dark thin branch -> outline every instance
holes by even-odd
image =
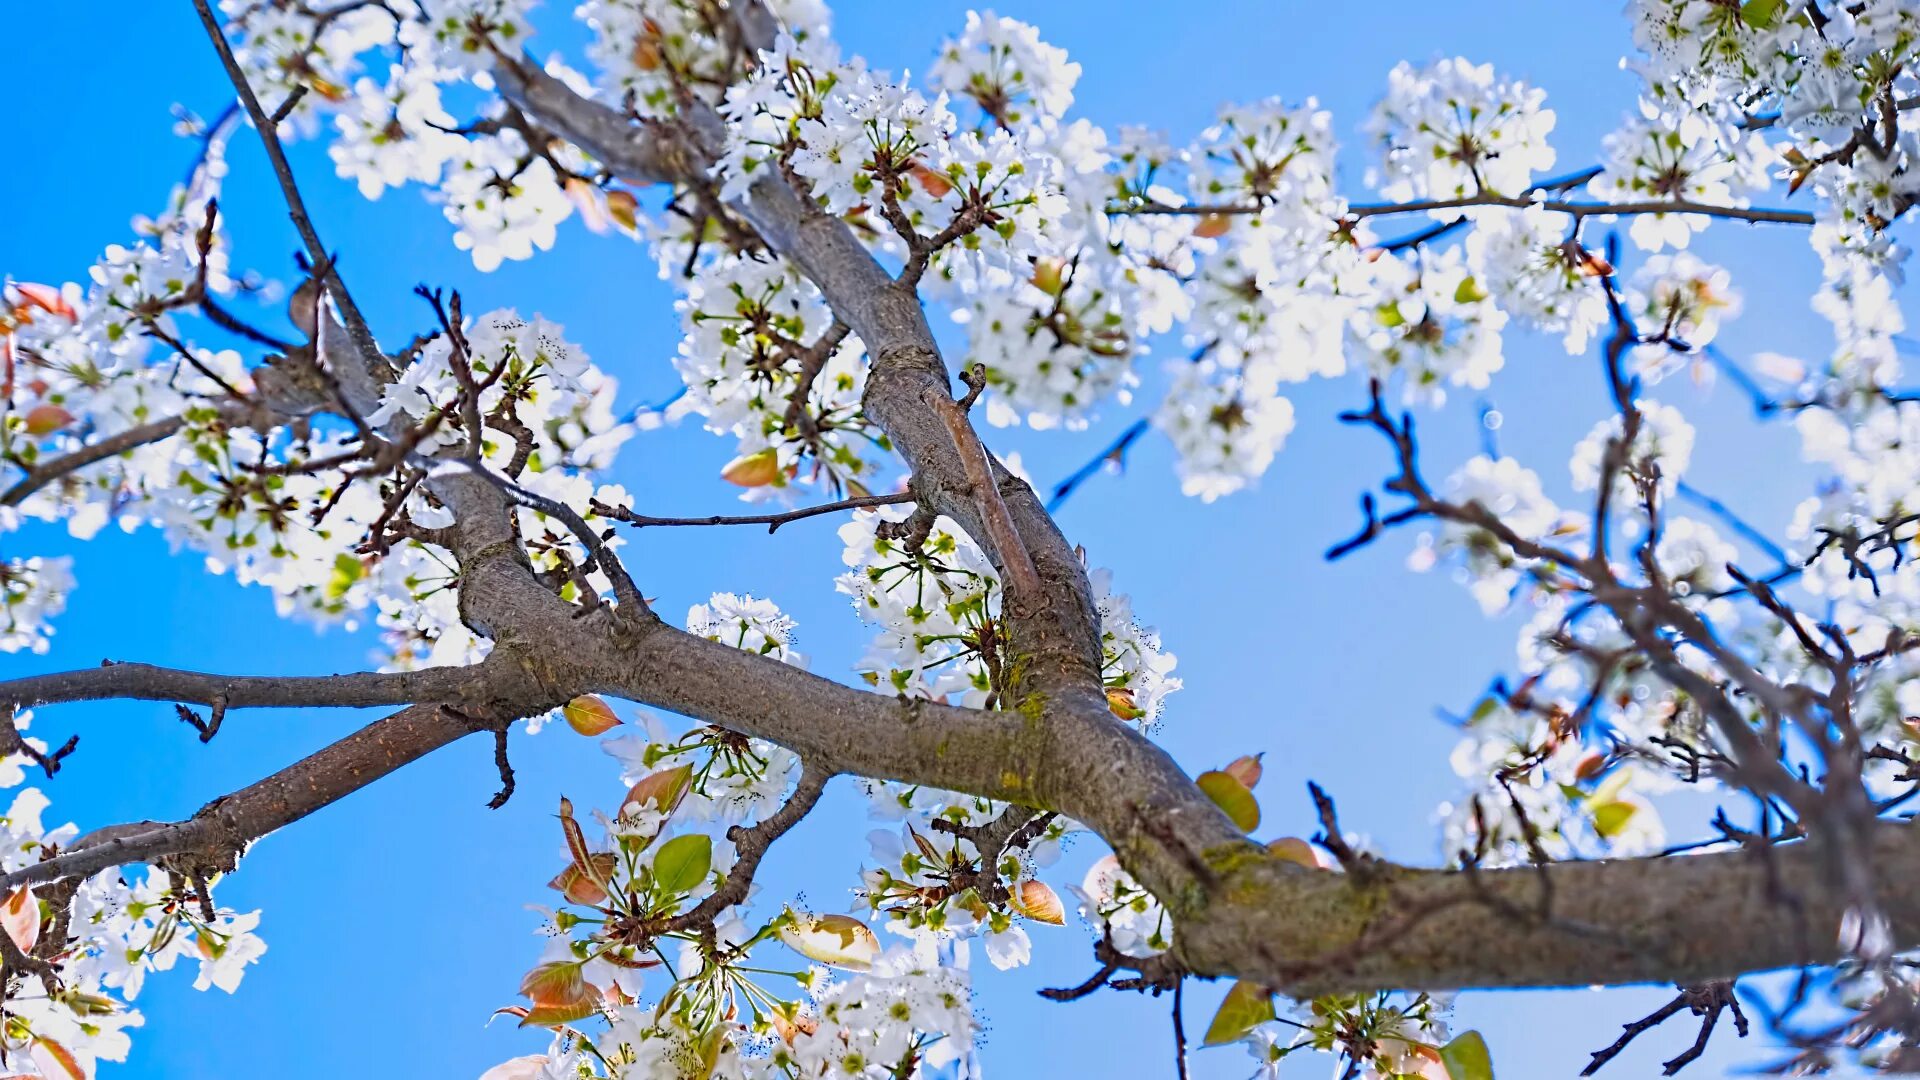
[[[786,523],[847,510],[854,510],[913,502],[916,498],[909,492],[900,492],[895,494],[860,496],[791,511],[767,514],[730,516],[720,515],[697,518],[656,517],[638,514],[624,507],[612,506],[596,501],[589,508],[594,514],[627,523],[636,527],[768,525],[770,534]]]
[[[1054,488],[1047,504],[1048,513],[1057,512],[1064,503],[1081,485],[1108,466],[1124,467],[1126,454],[1135,442],[1150,429],[1150,421],[1144,416],[1131,424],[1111,443]]]
[[[1663,1065],[1662,1076],[1672,1076],[1702,1055],[1722,1012],[1731,1010],[1739,1037],[1745,1038],[1749,1030],[1748,1022],[1734,993],[1734,984],[1731,979],[1692,986],[1683,986],[1673,999],[1645,1017],[1625,1024],[1623,1033],[1613,1044],[1592,1053],[1590,1062],[1580,1073],[1581,1077],[1591,1076],[1620,1053],[1639,1036],[1660,1025],[1684,1009],[1703,1018],[1695,1043]]]
[[[1187,1046],[1187,1042],[1182,1011],[1184,979],[1175,983],[1171,1001],[1171,1018],[1175,1044],[1176,1074],[1177,1080],[1188,1080],[1189,1076]]]
[[[1355,219],[1477,207],[1508,207],[1520,209],[1536,206],[1580,219],[1604,216],[1630,216],[1650,214],[1694,214],[1750,222],[1780,223],[1807,226],[1815,222],[1810,212],[1768,208],[1748,208],[1700,203],[1684,200],[1649,200],[1612,203],[1533,199],[1526,197],[1482,193],[1473,196],[1392,203],[1356,204],[1348,206],[1345,216]],[[1142,205],[1109,207],[1108,214],[1125,215],[1231,216],[1260,214],[1268,209],[1267,204],[1195,204],[1179,206],[1151,203]]]
[[[179,704],[175,705],[176,713],[182,721],[187,723],[196,730],[202,743],[209,742],[218,732],[224,720],[227,702],[224,695],[216,695],[210,706],[209,718],[204,720],[189,707]]]
[[[370,371],[386,367],[386,362],[369,327],[336,270],[326,248],[319,237],[301,197],[276,130],[278,122],[263,109],[236,58],[219,22],[207,0],[193,0],[194,6],[230,80],[259,135],[286,202],[292,222],[300,236],[316,273],[324,275],[357,350]]]
[[[1783,566],[1789,565],[1792,561],[1784,550],[1763,532],[1746,521],[1718,499],[1704,493],[1683,480],[1678,482],[1676,489],[1677,494],[1703,507],[1759,550]]]

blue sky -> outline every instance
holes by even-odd
[[[1361,401],[1362,385],[1351,377],[1297,388],[1298,428],[1261,487],[1208,506],[1180,497],[1164,442],[1140,443],[1125,477],[1098,476],[1063,509],[1061,521],[1179,656],[1186,689],[1170,701],[1162,741],[1191,772],[1266,750],[1265,833],[1310,834],[1309,777],[1340,797],[1345,822],[1400,860],[1437,860],[1436,806],[1458,790],[1445,758],[1456,736],[1436,710],[1461,709],[1513,660],[1514,622],[1487,620],[1447,574],[1411,575],[1403,566],[1409,535],[1329,566],[1319,553],[1357,527],[1357,494],[1385,476],[1385,447],[1333,418]],[[224,904],[262,908],[270,951],[235,996],[194,993],[180,975],[149,981],[130,1065],[102,1074],[127,1078],[368,1075],[463,1079],[540,1042],[505,1025],[483,1026],[539,951],[530,912],[558,861],[554,800],[612,801],[618,771],[594,744],[559,729],[514,744],[520,793],[500,812],[482,806],[498,784],[483,740],[451,748],[258,845],[221,891]],[[1171,7],[1054,0],[1001,4],[1084,64],[1076,111],[1104,125],[1149,124],[1185,141],[1226,101],[1315,96],[1334,113],[1351,191],[1367,165],[1360,125],[1394,62],[1463,54],[1547,88],[1562,169],[1590,164],[1603,134],[1632,106],[1636,79],[1617,65],[1630,40],[1614,3],[1380,1],[1346,7],[1271,0]],[[216,112],[228,91],[186,0],[41,7],[0,76],[17,118],[5,180],[0,272],[42,282],[79,278],[104,245],[126,239],[129,214],[157,210],[191,151],[168,133],[170,103]],[[555,319],[621,382],[624,402],[656,401],[678,385],[667,362],[679,335],[669,292],[639,248],[568,224],[554,253],[483,276],[450,244],[450,226],[411,190],[364,202],[312,143],[292,151],[311,210],[376,331],[402,342],[428,318],[409,288],[422,281],[464,290],[469,311],[509,305]],[[119,659],[242,673],[316,673],[365,667],[369,637],[276,621],[268,595],[210,575],[155,534],[109,531],[81,546],[56,529],[30,528],[1,540],[8,554],[73,553],[79,582],[48,657],[0,656],[0,678]],[[204,747],[163,705],[118,703],[42,710],[34,730],[54,740],[79,731],[81,748],[48,789],[55,823],[177,818],[370,720],[348,712],[240,712]],[[1078,929],[1035,929],[1035,964],[1007,974],[978,965],[984,1065],[994,1077],[1171,1075],[1167,1002],[1113,993],[1058,1007],[1032,991],[1079,981],[1090,969],[1088,937]],[[717,589],[769,596],[794,615],[815,672],[844,678],[865,635],[830,583],[840,561],[832,523],[822,519],[780,531],[656,530],[628,547],[628,563],[663,613],[678,613]],[[1465,994],[1459,1020],[1486,1032],[1502,1077],[1565,1077],[1671,990]],[[1703,392],[1676,380],[1659,391],[1702,429],[1691,480],[1776,531],[1806,489],[1792,430],[1758,423],[1731,385]],[[1596,361],[1565,356],[1555,341],[1509,334],[1506,367],[1487,396],[1506,416],[1498,439],[1565,496],[1567,450],[1607,409]],[[1732,266],[1747,309],[1720,337],[1730,353],[1826,354],[1829,330],[1807,307],[1818,265],[1797,231],[1719,225],[1698,246],[1705,258]],[[728,513],[733,496],[716,478],[730,445],[689,426],[631,442],[613,473],[648,514]],[[817,907],[839,909],[865,852],[863,806],[843,780],[816,818],[775,850],[761,876],[770,897],[802,893]],[[963,2],[837,4],[836,36],[876,66],[921,71],[964,18]],[[250,132],[236,136],[224,208],[241,265],[291,279],[292,232]],[[1063,476],[1138,415],[1136,403],[1079,434],[990,433],[995,450],[1018,450],[1039,482]],[[1479,444],[1473,399],[1424,419],[1429,471],[1441,476]],[[1693,1039],[1690,1026],[1651,1034],[1602,1075],[1642,1077]],[[1725,1032],[1695,1076],[1768,1056],[1757,1038],[1737,1048]],[[1234,1047],[1195,1055],[1196,1076],[1243,1077],[1252,1062]],[[1190,1027],[1202,1028],[1221,987],[1199,987],[1188,997]],[[1101,848],[1083,838],[1056,879],[1072,882]],[[1287,1075],[1324,1076],[1324,1058]]]

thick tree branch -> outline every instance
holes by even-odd
[[[871,364],[865,400],[867,413],[888,434],[912,468],[917,494],[937,512],[951,517],[986,549],[1007,585],[1007,611],[1030,662],[1022,673],[1050,694],[1071,687],[1090,701],[1098,697],[1099,650],[1096,618],[1081,562],[1028,486],[991,461],[992,483],[981,491],[969,477],[968,462],[934,400],[952,400],[950,379],[915,290],[894,280],[843,221],[826,214],[777,175],[767,175],[736,208],[776,252],[788,258],[818,286],[834,312],[868,348]],[[610,107],[581,97],[554,78],[527,63],[499,63],[494,72],[504,94],[539,123],[570,138],[620,175],[665,181],[702,182],[719,151],[721,122],[711,109],[694,101],[685,107],[678,126],[662,137],[659,126],[635,126]],[[990,528],[996,502],[1004,506],[1010,530]]]
[[[320,676],[233,676],[201,673],[134,663],[107,662],[100,667],[41,675],[0,682],[0,702],[22,707],[90,700],[117,699],[181,702],[232,709],[262,707],[366,707],[431,702],[481,701],[503,688],[502,665],[497,662],[464,668],[433,668],[409,672],[379,673],[370,672]]]
[[[1035,563],[1039,596],[1025,596],[969,488],[965,462],[932,399],[951,400],[949,379],[914,295],[890,278],[842,222],[820,213],[779,178],[768,178],[738,207],[773,248],[799,266],[871,351],[867,412],[894,438],[930,501],[986,544],[1009,585],[1009,614],[1020,620],[1022,601],[1039,601],[1019,625],[1048,693],[1033,713],[1041,721],[1017,736],[1002,715],[884,702],[798,673],[775,673],[742,654],[666,632],[649,635],[624,673],[601,684],[606,690],[812,752],[848,771],[946,786],[1073,815],[1094,827],[1174,914],[1178,956],[1195,973],[1248,977],[1298,995],[1338,988],[1552,985],[1702,979],[1801,961],[1795,942],[1830,940],[1845,902],[1831,893],[1817,841],[1773,850],[1775,879],[1804,900],[1798,908],[1771,901],[1765,872],[1746,854],[1453,873],[1394,870],[1367,879],[1311,872],[1271,857],[1237,833],[1158,749],[1111,719],[1082,689],[1097,685],[1095,625],[1077,560],[1028,488],[995,471],[1014,529]],[[540,122],[577,140],[623,175],[669,180],[703,177],[716,124],[695,105],[686,126],[664,141],[522,64],[500,78],[505,92]],[[1901,826],[1875,826],[1874,852],[1900,865],[1888,871],[1887,894],[1910,898],[1920,883],[1920,846]],[[1548,204],[1569,213],[1712,212],[1687,204]],[[1554,881],[1555,918],[1515,930],[1513,912],[1534,910],[1542,873]],[[1902,899],[1892,916],[1901,941],[1920,940],[1920,906]],[[1750,220],[1802,221],[1804,214],[1743,210]],[[1490,198],[1397,208],[1404,210],[1502,204]],[[1723,928],[1745,921],[1755,932],[1735,940]],[[1405,922],[1392,936],[1377,934],[1383,918]]]
[[[254,784],[207,804],[191,817],[175,823],[144,822],[112,827],[82,837],[63,852],[0,877],[0,893],[22,885],[91,875],[109,867],[137,863],[172,865],[187,863],[228,871],[249,842],[298,820],[459,739],[490,728],[490,722],[433,705],[417,705],[373,723]]]

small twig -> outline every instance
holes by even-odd
[[[987,387],[987,377],[985,364],[975,363],[962,369],[959,377],[968,388],[968,392],[957,401],[962,410],[970,410]]]
[[[1321,825],[1321,835],[1315,837],[1315,841],[1328,850],[1349,873],[1363,873],[1370,869],[1372,861],[1369,857],[1355,850],[1346,841],[1339,825],[1334,801],[1315,781],[1309,781],[1307,785]]]
[[[1175,1043],[1176,1065],[1176,1075],[1179,1080],[1188,1080],[1189,1075],[1187,1055],[1187,1041],[1182,1014],[1183,980],[1175,984],[1172,996],[1171,1015]]]
[[[9,706],[6,723],[0,725],[0,756],[24,755],[41,767],[49,779],[57,773],[63,760],[76,749],[80,737],[76,732],[61,746],[50,754],[38,750],[22,736],[14,720],[15,714],[14,708]]]
[[[195,712],[183,704],[175,704],[176,712],[180,719],[198,731],[199,739],[203,744],[209,742],[218,732],[224,719],[227,702],[225,695],[217,695],[210,707],[209,719],[204,720]]]
[[[511,722],[503,722],[494,729],[494,759],[503,787],[485,804],[491,809],[500,809],[508,802],[515,790],[515,779],[508,752],[508,734]]]
[[[1672,1076],[1702,1055],[1722,1011],[1731,1009],[1739,1038],[1745,1038],[1749,1030],[1748,1022],[1734,994],[1734,981],[1723,980],[1690,987],[1682,986],[1672,1000],[1646,1016],[1623,1025],[1624,1032],[1613,1044],[1592,1053],[1590,1062],[1579,1075],[1583,1077],[1590,1076],[1617,1056],[1640,1035],[1660,1025],[1685,1008],[1703,1019],[1695,1044],[1665,1063],[1661,1075]]]
[[[885,495],[872,495],[849,498],[830,503],[780,513],[732,516],[717,515],[706,517],[684,518],[656,517],[638,514],[623,507],[612,506],[596,501],[589,505],[594,514],[630,524],[637,528],[677,526],[722,526],[766,524],[770,534],[786,523],[845,510],[853,510],[912,502],[916,499],[909,491]]]

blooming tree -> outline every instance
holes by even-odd
[[[206,741],[235,709],[389,705],[398,711],[179,822],[46,827],[47,797],[23,787],[0,820],[0,1048],[8,1074],[82,1077],[125,1054],[147,972],[197,962],[197,986],[232,990],[264,952],[257,913],[222,908],[217,887],[255,841],[461,738],[492,738],[504,802],[514,793],[509,744],[551,721],[604,741],[620,772],[588,806],[558,806],[568,858],[544,888],[546,945],[504,1011],[547,1036],[487,1077],[932,1077],[966,1070],[976,1028],[966,964],[973,941],[996,967],[1025,964],[1043,923],[1091,926],[1090,979],[1052,998],[1233,980],[1197,1042],[1245,1042],[1264,1076],[1295,1055],[1336,1054],[1350,1076],[1490,1078],[1485,1041],[1447,1028],[1447,990],[1669,981],[1678,996],[1585,1062],[1590,1072],[1672,1015],[1700,1017],[1694,1060],[1752,972],[1800,967],[1790,1007],[1767,1019],[1791,1069],[1920,1065],[1920,852],[1899,812],[1920,788],[1919,395],[1900,392],[1899,224],[1919,193],[1920,5],[1909,0],[1631,0],[1641,97],[1598,148],[1556,149],[1545,91],[1465,58],[1395,67],[1370,118],[1366,200],[1337,188],[1335,121],[1312,101],[1235,104],[1181,144],[1072,116],[1079,66],[1025,23],[972,13],[917,82],[841,53],[819,0],[583,0],[587,70],[539,54],[532,0],[192,0],[238,101],[214,119],[180,118],[199,155],[189,178],[74,284],[5,283],[0,528],[62,520],[75,538],[145,524],[272,596],[284,616],[379,625],[380,670],[334,677],[211,675],[126,663],[0,682],[0,784],[55,772],[76,742],[40,738],[64,701],[164,700]],[[1450,566],[1488,612],[1528,611],[1515,666],[1467,717],[1442,868],[1392,864],[1341,832],[1332,798],[1315,787],[1319,835],[1260,839],[1259,747],[1223,748],[1221,766],[1190,779],[1151,740],[1177,678],[1173,656],[989,441],[1007,425],[1073,432],[1124,409],[1143,417],[1052,493],[1054,504],[1152,432],[1174,444],[1182,490],[1207,503],[1254,485],[1295,423],[1286,384],[1350,378],[1361,405],[1342,419],[1379,437],[1388,477],[1335,559],[1411,530],[1413,567]],[[567,218],[636,240],[679,291],[678,399],[639,412],[561,324],[422,285],[419,326],[371,328],[303,203],[281,145],[315,139],[364,195],[419,185],[481,271],[552,249]],[[721,590],[679,620],[654,611],[619,548],[632,529],[782,524],[843,515],[836,582],[872,640],[848,683],[812,675],[777,604]],[[1577,508],[1554,505],[1534,467],[1489,451],[1429,480],[1414,419],[1498,374],[1508,325],[1554,334],[1602,370],[1612,414],[1569,449]],[[1710,361],[1793,424],[1822,477],[1778,542],[1719,507],[1683,512],[1695,432],[1659,384]],[[1741,306],[1736,276],[1688,250],[1698,232],[1727,223],[1794,225],[1820,255],[1830,358],[1725,357],[1712,342]],[[851,915],[755,893],[760,861],[841,776],[861,783],[879,820]],[[246,316],[272,287],[228,260],[224,149],[260,137],[306,251],[284,341]],[[722,473],[754,513],[661,518],[597,478],[631,438],[688,417],[735,447]],[[67,558],[0,558],[0,650],[45,653],[73,578]],[[1722,802],[1699,842],[1669,846],[1661,803],[1691,787]],[[1080,882],[1050,871],[1061,838],[1081,831],[1112,849]],[[1164,399],[1133,404],[1150,345],[1172,343]],[[965,351],[943,356],[931,324],[951,319]]]

